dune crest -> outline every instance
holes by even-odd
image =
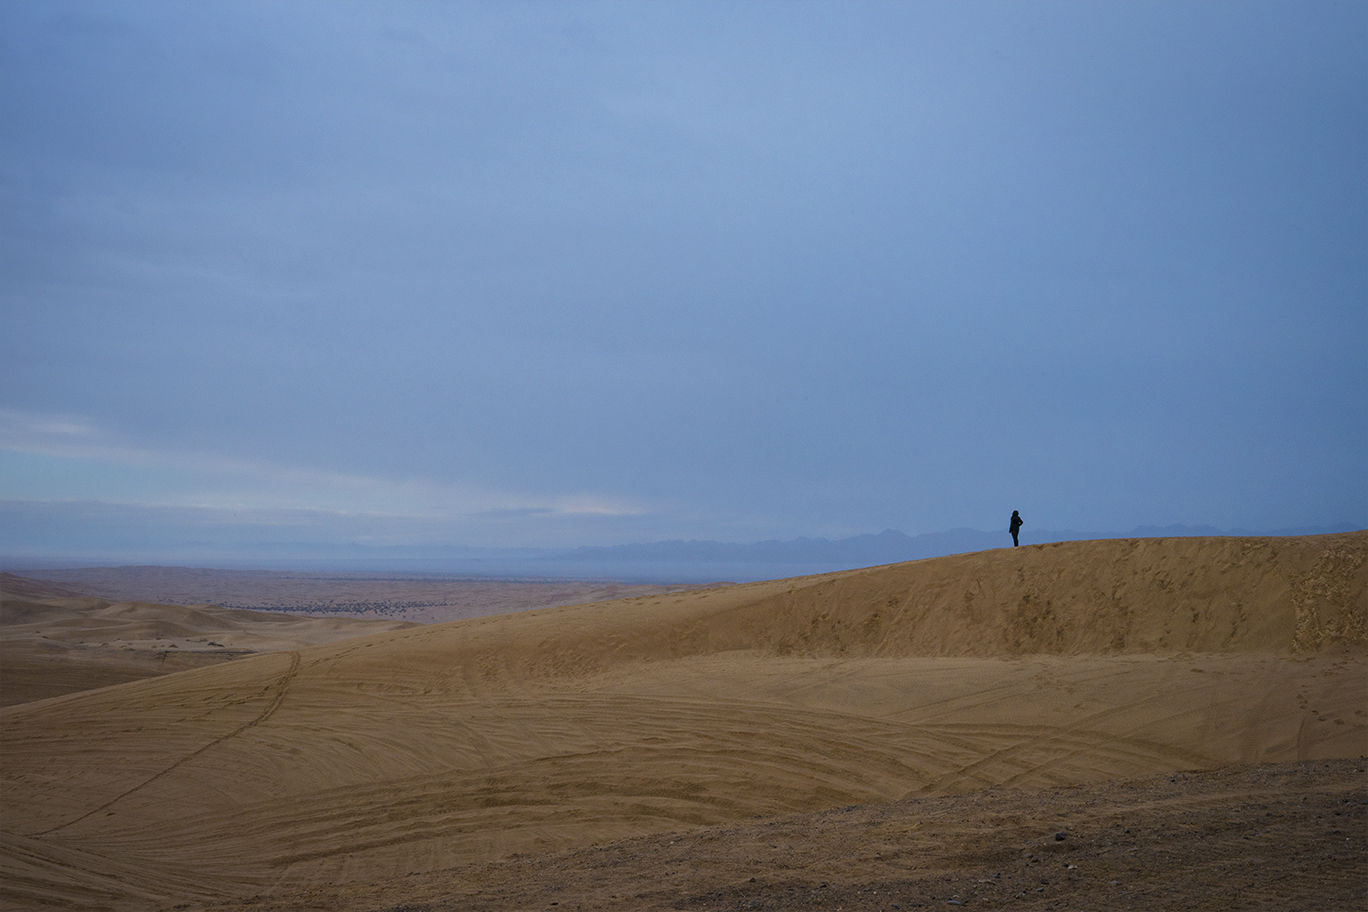
[[[1354,533],[1305,539],[1130,539],[1051,544],[958,556],[842,574],[767,600],[753,609],[763,642],[781,653],[853,653],[881,655],[996,655],[1105,653],[1307,651],[1336,643],[1360,648],[1368,642],[1368,533]]]
[[[10,906],[127,909],[240,900],[347,882],[375,882],[533,851],[553,851],[709,824],[994,787],[1032,789],[1239,764],[1368,754],[1368,723],[1362,703],[1368,532],[1299,539],[1192,539],[1085,542],[1007,549],[820,576],[638,598],[396,630],[0,709],[4,748],[0,898]]]
[[[1299,538],[1192,538],[1061,543],[974,553],[823,575],[525,613],[506,626],[486,620],[467,622],[459,642],[440,648],[522,662],[528,674],[598,673],[618,664],[751,650],[778,656],[835,657],[997,656],[1115,654],[1145,655],[1178,652],[1300,654],[1336,645],[1360,651],[1368,645],[1368,532]]]

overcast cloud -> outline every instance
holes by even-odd
[[[733,540],[1002,526],[1013,508],[1038,527],[1101,530],[1176,523],[1264,529],[1368,520],[1368,4],[1230,3],[8,3],[0,4],[0,498],[0,552],[27,553],[98,511],[113,548],[121,516],[177,515],[177,536],[232,520],[320,541],[556,546],[681,538]]]

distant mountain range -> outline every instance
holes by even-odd
[[[835,540],[803,537],[788,541],[770,540],[751,544],[676,540],[609,546],[587,546],[546,555],[546,560],[603,563],[642,562],[809,564],[834,564],[868,566],[1011,546],[1010,534],[1005,530],[995,532],[963,528],[911,536],[892,529]],[[1127,534],[1043,530],[1021,531],[1022,545],[1082,539],[1323,534],[1352,531],[1359,527],[1346,523],[1331,527],[1310,527],[1259,532],[1243,530],[1226,531],[1207,526],[1138,527]]]

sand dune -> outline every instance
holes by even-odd
[[[4,741],[3,900],[13,907],[136,908],[293,896],[331,884],[368,883],[504,858],[515,852],[551,852],[700,826],[995,787],[1027,790],[1245,763],[1360,756],[1368,752],[1363,681],[1368,665],[1368,532],[1305,538],[1099,541],[1009,549],[805,578],[535,611],[369,635],[0,710]]]
[[[7,706],[221,663],[251,655],[301,648],[372,633],[418,626],[407,622],[332,618],[317,618],[225,609],[212,605],[180,606],[139,602],[112,603],[92,597],[6,598],[0,601],[0,706]],[[6,574],[5,591],[40,588]]]

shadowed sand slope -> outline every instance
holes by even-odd
[[[368,636],[3,709],[3,897],[15,907],[130,908],[239,899],[439,870],[525,851],[550,851],[702,825],[1001,786],[1028,789],[1254,762],[1358,756],[1368,751],[1363,691],[1368,600],[1368,532],[1306,538],[1099,541],[1009,549],[828,575],[484,618]]]

